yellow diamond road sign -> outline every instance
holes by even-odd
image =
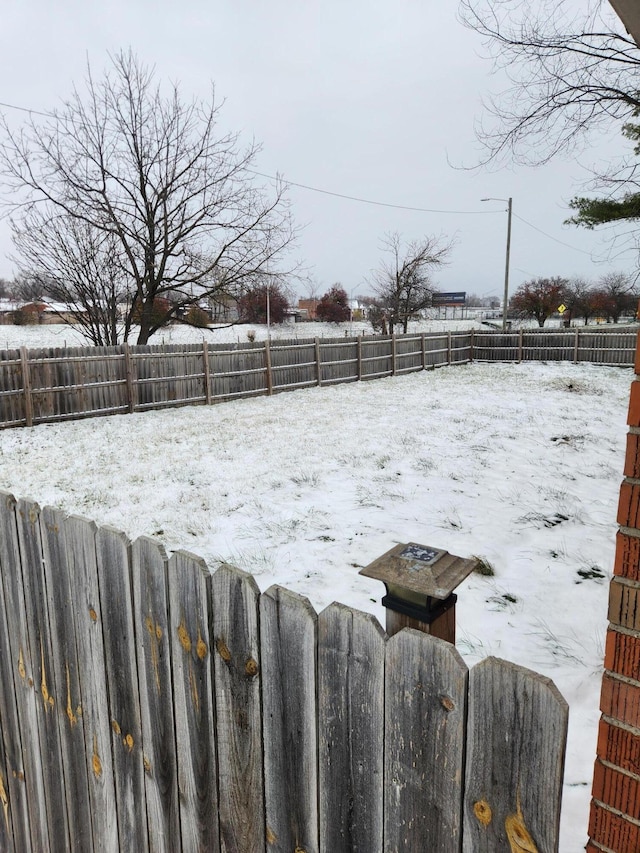
[[[562,315],[567,309],[565,305],[563,304],[562,304],[557,308],[558,312]]]

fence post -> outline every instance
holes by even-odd
[[[392,332],[391,341],[391,371],[393,377],[396,373],[396,337],[395,332]]]
[[[361,336],[358,336],[356,340],[357,348],[357,366],[358,380],[360,381],[362,378],[362,343]]]
[[[522,326],[519,330],[518,343],[518,354],[517,359],[518,363],[522,363],[523,349],[523,329]]]
[[[411,543],[400,543],[364,568],[358,574],[384,582],[387,592],[381,601],[386,609],[386,631],[390,637],[405,628],[409,627],[455,644],[455,605],[458,597],[452,591],[477,567],[477,559],[458,557],[442,549]]]
[[[425,335],[424,331],[421,335],[421,369],[424,370],[426,369],[426,356]]]
[[[206,404],[211,405],[211,390],[209,366],[209,361],[208,344],[206,340],[203,340],[203,358],[204,380],[204,388]]]
[[[272,373],[271,362],[270,343],[268,339],[264,343],[264,354],[266,374],[267,392],[268,395],[272,395],[273,391]]]
[[[123,346],[125,361],[125,368],[128,403],[128,409],[131,414],[135,411],[135,391],[134,387],[132,363],[129,342],[124,342]]]
[[[469,361],[473,363],[474,357],[474,329],[471,329],[470,342],[470,346]]]
[[[314,340],[315,356],[316,365],[317,385],[321,386],[322,382],[321,369],[321,362],[320,345],[319,338],[315,336]]]
[[[575,331],[574,352],[574,357],[573,361],[577,364],[579,360],[579,329],[577,326]]]
[[[20,354],[22,377],[24,400],[24,409],[26,426],[33,426],[33,404],[28,357],[28,352],[25,346],[20,348]]]
[[[451,331],[447,331],[447,365],[451,366],[452,360],[452,335]]]

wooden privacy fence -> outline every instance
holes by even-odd
[[[615,366],[628,367],[633,366],[638,330],[634,329],[625,331],[576,327],[572,329],[551,330],[535,329],[521,329],[506,333],[490,331],[473,331],[473,359],[479,361],[569,361],[575,363],[585,362]]]
[[[302,388],[392,376],[437,367],[479,361],[568,360],[624,366],[633,365],[636,331],[612,333],[579,329],[562,331],[521,330],[513,333],[474,331],[395,336],[297,340],[227,345],[199,344],[160,346],[25,349],[0,351],[0,427],[13,427],[109,414],[145,411],[156,408],[209,403]]]
[[[95,347],[91,348],[10,350],[0,352],[0,426],[10,427],[106,414],[146,411],[154,408],[209,403],[308,387],[384,377],[450,364],[464,363],[470,360],[470,334],[445,333],[441,335],[419,335],[298,340],[257,343],[214,345],[206,343],[183,345]]]
[[[212,575],[200,559],[181,552],[168,558],[154,541],[144,537],[131,544],[120,532],[0,494],[0,848],[4,851],[210,851],[228,853],[416,853],[494,853],[499,850],[556,851],[568,706],[549,680],[508,662],[489,658],[469,671],[452,645],[408,628],[389,639],[373,617],[334,603],[317,616],[306,599],[277,586],[260,595],[252,576],[225,566]]]

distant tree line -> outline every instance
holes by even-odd
[[[517,316],[535,319],[542,328],[548,318],[557,313],[560,307],[565,306],[561,316],[566,326],[573,320],[580,319],[586,324],[599,317],[609,323],[617,323],[622,316],[636,315],[639,293],[634,277],[623,273],[611,272],[601,276],[597,281],[591,281],[578,277],[567,279],[561,277],[541,278],[533,279],[521,284],[509,302],[509,312]]]

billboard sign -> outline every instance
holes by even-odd
[[[432,296],[432,306],[458,306],[465,305],[466,299],[466,292],[435,292]]]

